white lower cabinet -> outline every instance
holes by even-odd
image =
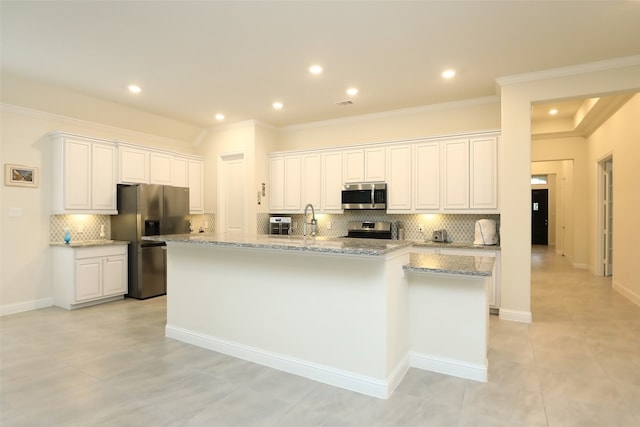
[[[104,246],[80,247],[53,247],[53,289],[54,305],[67,309],[73,309],[123,298],[128,289],[127,272],[127,245],[106,245]]]
[[[501,254],[499,250],[483,249],[450,248],[432,247],[420,247],[414,246],[411,252],[422,253],[428,253],[445,255],[468,256],[487,258],[495,258],[492,274],[489,286],[489,293],[488,297],[489,305],[492,311],[499,310],[500,304],[500,288]],[[480,258],[476,260],[479,264],[484,261]]]

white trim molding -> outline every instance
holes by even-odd
[[[613,289],[640,307],[640,294],[636,293],[627,287],[621,284],[617,281],[613,280],[612,285]]]
[[[427,354],[423,354],[414,352],[409,353],[410,366],[415,368],[444,374],[461,378],[473,380],[481,382],[487,382],[488,378],[488,361],[483,365],[475,364],[452,359],[445,358]]]
[[[48,307],[53,306],[53,298],[51,297],[46,298],[18,303],[0,306],[0,316],[2,316],[24,312]]]
[[[496,78],[496,82],[501,86],[531,82],[571,76],[588,73],[635,66],[640,65],[640,55],[623,57],[583,64],[557,68]]]
[[[167,324],[165,330],[165,335],[170,338],[252,362],[327,384],[381,399],[387,399],[409,368],[405,358],[392,372],[387,380],[382,380],[319,364],[237,343]]]
[[[530,311],[510,310],[511,309],[500,308],[499,317],[501,320],[505,320],[518,322],[525,323],[532,323],[532,315]]]

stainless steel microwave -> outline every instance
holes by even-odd
[[[348,210],[386,210],[387,204],[387,187],[386,183],[376,182],[370,182],[368,183],[350,183],[343,185],[342,194],[342,208]]]

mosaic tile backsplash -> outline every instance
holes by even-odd
[[[52,243],[59,243],[63,241],[64,233],[67,228],[70,230],[72,241],[76,241],[99,240],[102,227],[104,226],[105,239],[111,239],[111,216],[107,215],[76,215],[50,215],[49,227],[50,235],[49,241]],[[213,233],[215,230],[215,214],[195,214],[189,216],[191,221],[193,232],[197,233],[201,230],[207,233]]]
[[[345,214],[315,214],[318,222],[318,236],[338,237],[347,235],[347,225],[349,221],[383,221],[392,222],[393,238],[397,239],[397,228],[399,223],[404,227],[406,240],[420,241],[431,240],[433,231],[443,229],[447,231],[448,240],[457,243],[473,243],[476,221],[483,218],[495,220],[499,232],[500,215],[496,214],[489,215],[483,214],[387,214],[383,212],[369,211],[345,211]],[[291,216],[293,225],[292,234],[301,236],[304,222],[303,214],[285,214],[282,216]],[[274,215],[264,213],[257,216],[257,232],[265,234],[269,232],[269,217]],[[420,231],[420,227],[424,228],[422,234]]]
[[[392,222],[393,238],[397,238],[397,226],[401,223],[405,231],[405,239],[417,241],[431,240],[433,230],[446,229],[450,241],[458,243],[473,243],[475,228],[475,223],[479,218],[495,219],[499,231],[500,215],[462,214],[387,214],[383,212],[369,211],[345,211],[345,214],[317,214],[318,226],[318,236],[338,237],[347,235],[347,222],[352,221],[383,221]],[[72,241],[99,240],[102,226],[104,226],[105,238],[109,239],[111,235],[109,215],[50,215],[50,242],[55,243],[63,242],[64,230],[68,227],[71,233]],[[215,233],[216,228],[216,214],[195,214],[190,216],[193,232]],[[269,218],[273,215],[268,213],[258,213],[257,218],[257,233],[266,235],[269,231]],[[284,214],[292,217],[293,226],[292,234],[301,236],[303,227],[304,219],[302,214]],[[423,234],[419,231],[423,227]]]

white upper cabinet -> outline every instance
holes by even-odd
[[[302,202],[301,207],[309,203],[319,210],[321,209],[321,179],[322,175],[321,162],[321,154],[317,153],[313,154],[304,155],[303,159]]]
[[[149,184],[168,185],[172,185],[172,176],[173,156],[169,153],[150,151],[149,154]]]
[[[443,176],[444,180],[443,185],[443,205],[444,209],[469,209],[469,143],[468,139],[458,140],[445,141],[442,143],[443,155]]]
[[[124,184],[149,183],[149,151],[143,148],[125,145],[119,145],[119,168],[120,172],[119,177],[119,182]]]
[[[444,199],[443,206],[445,210],[497,211],[498,207],[498,156],[497,152],[498,136],[485,136],[461,140],[443,141],[443,147],[444,151],[443,155],[444,181],[443,185]]]
[[[188,164],[189,160],[185,157],[173,156],[171,168],[171,185],[178,187],[188,187],[189,179],[189,169]]]
[[[54,148],[52,157],[53,187],[52,192],[54,213],[88,213],[111,214],[117,213],[116,190],[116,147],[111,143],[95,139],[60,133],[51,134],[54,142]]]
[[[343,174],[344,182],[381,182],[385,181],[386,175],[386,170],[385,147],[366,148],[365,149],[349,150],[343,152],[343,161],[344,169]]]
[[[204,213],[204,161],[197,159],[189,159],[187,164],[188,168],[188,180],[187,185],[189,189],[190,213]]]
[[[271,211],[284,210],[284,188],[285,182],[284,163],[284,157],[275,157],[270,159],[270,186],[271,188],[269,200],[269,207]]]
[[[387,203],[387,213],[449,212],[454,213],[498,213],[498,150],[499,136],[496,131],[471,134],[368,145],[357,148],[318,150],[270,154],[271,191],[270,208],[272,212],[301,212],[306,203],[312,203],[317,212],[342,213],[341,192],[344,183],[359,182],[386,182],[388,186]]]
[[[102,144],[94,143],[92,147],[91,178],[91,201],[92,209],[97,210],[112,211],[117,209],[117,198],[116,194],[117,170],[116,164],[117,158],[117,149],[115,145],[111,144]]]
[[[322,188],[321,212],[331,212],[342,213],[342,203],[341,194],[343,182],[342,171],[343,154],[339,151],[322,153],[321,190]]]
[[[431,210],[440,210],[440,143],[436,142],[420,142],[414,145],[414,168],[413,193],[414,207],[416,211]]]
[[[406,145],[400,145],[390,146],[387,150],[387,164],[388,162],[387,172],[388,195],[387,202],[387,212],[409,212],[412,207],[412,146],[408,144]]]
[[[470,209],[498,209],[498,190],[497,137],[490,137],[488,138],[474,138],[470,140]]]
[[[302,159],[300,155],[292,156],[279,156],[270,158],[270,179],[271,193],[269,201],[269,207],[272,212],[296,212],[301,210],[302,174]]]

